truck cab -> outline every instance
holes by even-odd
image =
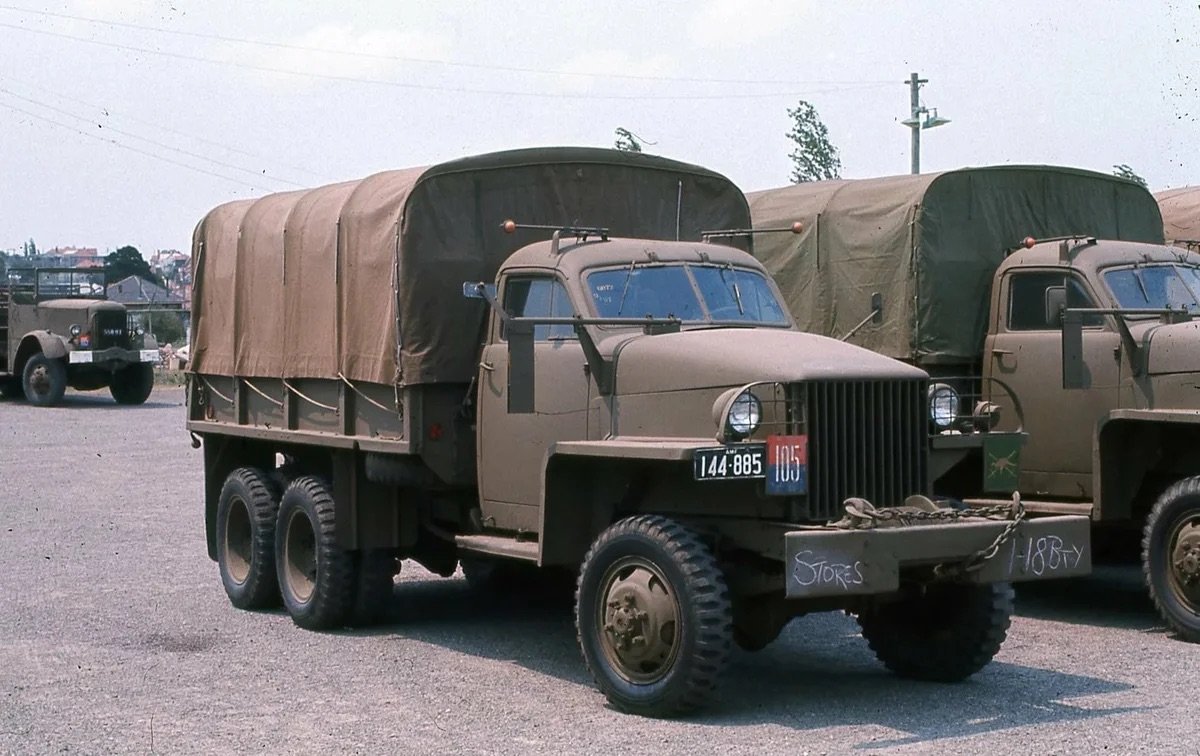
[[[1076,236],[1052,240],[1028,240],[997,269],[992,296],[984,364],[986,374],[1007,384],[1023,407],[1029,439],[1023,452],[1020,488],[1031,511],[1088,513],[1109,532],[1134,531],[1142,534],[1145,570],[1153,598],[1170,624],[1186,638],[1200,641],[1200,498],[1191,492],[1200,469],[1200,273],[1200,254],[1183,248]]]
[[[130,326],[125,306],[107,300],[104,270],[69,268],[9,268],[6,281],[0,284],[0,388],[10,397],[23,395],[30,403],[45,406],[60,403],[67,386],[80,390],[94,390],[107,387],[119,404],[142,404],[153,388],[153,366],[159,354],[137,326]]]

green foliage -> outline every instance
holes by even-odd
[[[33,239],[31,238],[23,244],[23,254],[28,257],[37,255],[39,252]]]
[[[1125,179],[1133,181],[1144,187],[1147,187],[1147,182],[1139,175],[1133,171],[1131,167],[1125,164],[1118,164],[1113,166],[1113,175]]]
[[[828,132],[814,107],[806,101],[800,100],[795,108],[786,110],[793,123],[792,128],[786,135],[796,146],[789,155],[793,163],[791,182],[796,183],[840,178],[841,163],[837,148],[829,141]]]
[[[147,331],[153,334],[159,345],[172,344],[177,347],[182,347],[184,340],[185,333],[180,313],[173,311],[153,311],[148,314]]]
[[[105,269],[110,283],[114,283],[131,275],[135,275],[158,285],[164,285],[162,279],[152,271],[148,263],[135,247],[127,245],[119,248],[114,252],[105,256]]]
[[[614,145],[617,150],[640,153],[643,151],[641,141],[638,137],[628,130],[624,128],[618,127],[615,132],[617,138]]]

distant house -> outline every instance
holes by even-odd
[[[172,309],[183,309],[184,301],[181,297],[154,283],[135,275],[131,275],[107,286],[107,295],[109,300],[122,303],[131,310],[144,309],[149,310]]]

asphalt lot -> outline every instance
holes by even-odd
[[[817,615],[796,620],[776,643],[757,655],[736,651],[717,707],[684,721],[647,720],[615,713],[592,686],[576,647],[570,607],[514,601],[479,602],[461,578],[440,579],[407,562],[386,623],[368,632],[312,633],[295,628],[286,614],[238,612],[229,605],[204,548],[200,457],[183,429],[182,389],[160,387],[143,408],[119,408],[104,394],[69,394],[65,406],[46,410],[0,401],[0,753],[358,752],[363,753],[723,753],[974,752],[1005,753],[1196,753],[1198,647],[1168,637],[1145,598],[1135,566],[1105,566],[1091,577],[1019,590],[1018,615],[997,661],[969,681],[952,686],[906,682],[890,675],[875,661],[847,616]]]

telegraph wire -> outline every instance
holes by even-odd
[[[242,149],[194,134],[178,130],[156,123],[122,113],[121,119],[143,124],[167,133],[193,140],[233,153],[280,166],[289,170],[308,175],[324,182],[331,181],[322,174],[303,167],[285,163],[275,158]],[[13,78],[0,72],[0,82],[6,81],[49,96],[59,100],[101,111],[106,119],[115,117],[107,106],[71,97],[52,91],[29,82]]]
[[[379,85],[413,90],[548,99],[626,101],[688,101],[764,99],[805,96],[854,90],[875,89],[894,85],[872,82],[799,92],[735,93],[698,95],[622,95],[587,93],[560,93],[502,90],[420,84],[391,80],[297,71],[234,61],[229,61],[109,42],[0,22],[0,27],[106,47],[216,65],[222,65],[296,77]]]
[[[173,29],[39,10],[35,10],[0,4],[0,9],[40,16],[91,23],[101,25],[226,42],[297,51],[340,55],[360,58],[503,72],[524,73],[548,76],[566,76],[631,80],[670,83],[688,83],[746,85],[892,85],[892,80],[857,81],[804,81],[780,79],[741,79],[674,77],[631,74],[578,72],[450,61],[325,48],[264,40],[234,37],[210,33]]]
[[[266,174],[265,169],[261,172],[218,160],[205,155],[186,150],[126,131],[116,127],[99,125],[99,128],[106,128],[111,132],[196,159],[211,163],[217,166],[249,174],[264,179],[296,188],[307,188],[305,185],[282,178]],[[52,112],[89,123],[94,123],[93,119],[73,113],[21,95],[0,86],[0,92],[14,98]]]
[[[5,102],[0,101],[0,105],[10,110],[93,139],[142,155],[213,177],[231,182],[254,191],[259,191],[261,187],[255,185],[241,178],[233,177],[212,171],[129,145],[122,142],[83,130],[48,117]]]

